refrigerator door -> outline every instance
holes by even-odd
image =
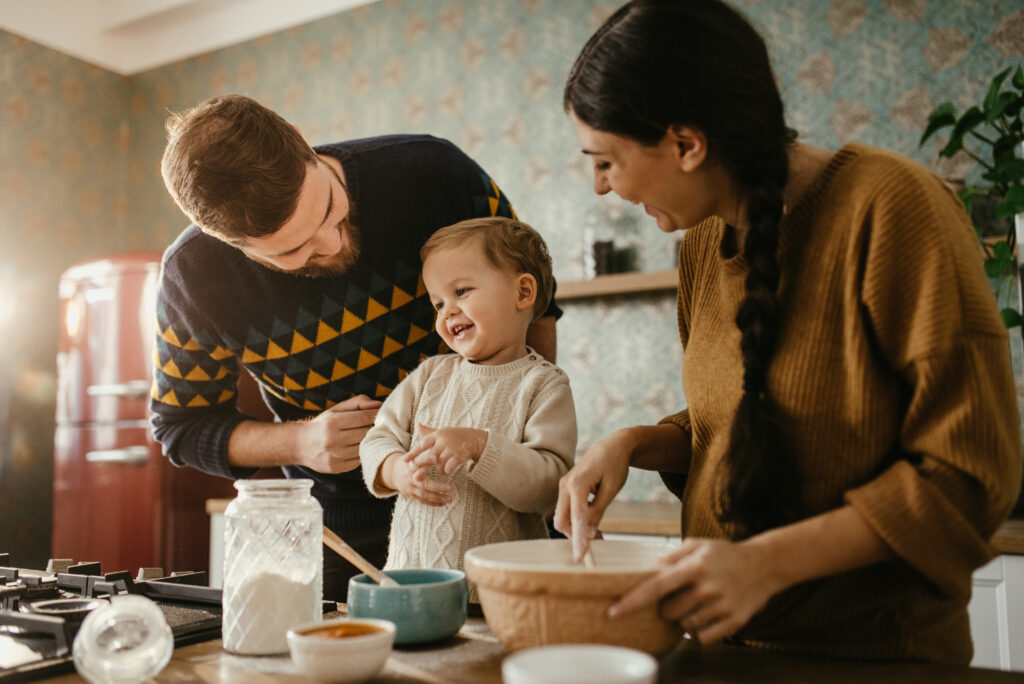
[[[149,437],[148,424],[142,420],[137,425],[88,427],[57,425],[55,442],[53,551],[55,557],[71,558],[80,561],[101,561],[105,571],[131,570],[134,574],[140,567],[159,566],[161,561],[161,530],[164,524],[164,503],[161,479],[166,460]]]
[[[147,414],[151,375],[150,365],[155,329],[155,289],[159,271],[160,255],[155,253],[135,253],[76,265],[62,275],[59,286],[62,319],[59,323],[57,422],[63,424],[105,423],[126,420],[144,419]]]
[[[52,557],[100,561],[107,571],[162,567],[165,571],[208,570],[209,521],[205,513],[206,498],[228,498],[236,494],[231,481],[172,465],[151,437],[147,418],[155,321],[155,293],[161,254],[137,253],[116,256],[73,266],[60,280],[61,318],[58,355],[57,428],[55,439],[54,495]]]

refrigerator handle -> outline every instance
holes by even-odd
[[[86,388],[86,393],[90,396],[116,396],[135,399],[148,396],[151,386],[150,380],[133,380],[122,383],[103,385],[92,385]]]
[[[100,450],[90,451],[85,454],[85,459],[90,462],[97,463],[118,463],[126,465],[144,465],[148,462],[150,450],[147,446],[132,446],[124,448],[105,450]]]

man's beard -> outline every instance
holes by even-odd
[[[338,253],[306,264],[302,267],[290,270],[281,268],[251,253],[246,252],[250,258],[271,270],[283,273],[314,278],[341,276],[348,271],[357,261],[360,253],[360,232],[356,225],[346,219],[336,228],[341,236],[341,247]]]
[[[337,254],[307,264],[299,269],[289,272],[294,274],[314,278],[339,276],[347,272],[357,262],[360,252],[360,234],[358,228],[347,219],[337,228],[341,237],[342,246]]]

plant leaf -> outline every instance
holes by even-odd
[[[988,91],[985,97],[983,105],[984,111],[988,114],[995,106],[1002,84],[1006,77],[1011,71],[1012,67],[1008,67],[997,74],[992,80]],[[987,122],[991,122],[992,118],[986,118]]]
[[[950,137],[949,143],[940,152],[940,156],[945,157],[951,157],[963,147],[963,137],[985,120],[985,116],[977,106],[973,106],[964,113],[956,123]]]
[[[1019,64],[1016,70],[1012,79],[1012,84],[1017,88],[1024,91],[1024,70]]]
[[[995,214],[999,218],[1006,218],[1014,216],[1019,213],[1024,212],[1024,185],[1016,185],[1010,188],[997,208]]]
[[[991,107],[986,107],[986,123],[991,124],[1002,115],[1009,105],[1016,101],[1020,96],[1011,92],[1005,92],[999,94],[993,103]]]
[[[930,115],[926,128],[919,142],[919,146],[922,145],[937,131],[955,124],[956,120],[955,110],[952,102],[945,102],[937,107]]]
[[[999,261],[1008,263],[1012,261],[1012,251],[1010,248],[1008,243],[1004,240],[1000,240],[993,245],[995,259]]]
[[[1009,329],[1024,324],[1024,317],[1022,317],[1021,313],[1012,308],[1002,308],[1000,313],[1004,323],[1005,327]]]
[[[983,174],[984,179],[994,183],[1003,183],[1012,184],[1017,181],[1024,179],[1024,159],[1016,158],[998,166],[994,171]]]

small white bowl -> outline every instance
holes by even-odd
[[[395,623],[385,620],[362,618],[341,618],[326,621],[306,623],[291,629],[286,633],[292,660],[301,672],[308,677],[322,682],[343,683],[364,682],[380,671],[392,650],[396,630]],[[344,636],[329,636],[329,632],[359,627],[368,627],[373,630],[364,634]]]
[[[591,644],[571,644],[537,647],[523,650],[506,657],[502,664],[503,684],[575,684],[582,681],[591,684],[652,684],[656,681],[658,669],[657,661],[647,653],[634,649],[615,646]]]

